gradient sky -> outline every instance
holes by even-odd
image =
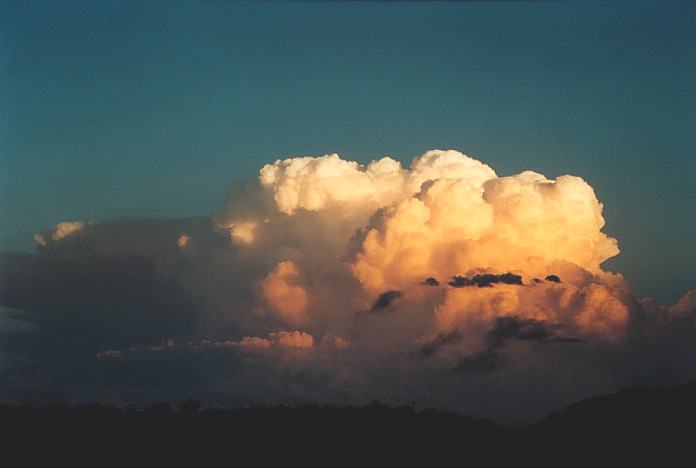
[[[363,163],[386,154],[406,162],[429,148],[456,148],[487,163],[503,176],[531,169],[552,177],[567,173],[581,176],[593,186],[605,206],[606,232],[619,240],[622,253],[604,266],[624,274],[641,295],[671,303],[696,283],[696,152],[696,7],[687,3],[533,3],[234,3],[222,2],[34,1],[2,2],[0,23],[0,250],[33,250],[33,234],[64,220],[93,220],[137,216],[173,217],[210,214],[220,206],[231,181],[253,177],[262,164],[283,157],[334,152]]]

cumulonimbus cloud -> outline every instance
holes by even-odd
[[[690,320],[696,308],[693,291],[671,308],[637,300],[621,274],[603,271],[601,263],[619,253],[617,241],[604,233],[603,207],[589,183],[569,174],[553,179],[531,171],[499,177],[490,166],[456,151],[431,150],[415,158],[407,168],[388,156],[364,165],[335,155],[284,159],[262,167],[257,178],[234,184],[221,209],[211,219],[169,220],[125,220],[97,223],[69,221],[36,236],[39,255],[4,254],[0,269],[1,301],[35,327],[5,340],[6,355],[21,356],[30,341],[38,350],[41,372],[66,366],[54,352],[62,334],[73,336],[71,361],[75,375],[99,375],[105,365],[114,373],[123,366],[139,366],[147,354],[154,360],[176,359],[183,365],[203,353],[231,353],[227,360],[208,359],[190,383],[224,401],[248,401],[247,388],[262,402],[297,401],[355,402],[367,399],[419,400],[467,411],[465,403],[487,398],[492,406],[498,393],[483,389],[491,375],[525,380],[514,388],[531,389],[542,367],[557,374],[555,402],[570,397],[560,390],[578,363],[608,389],[634,373],[597,355],[623,356],[625,363],[664,343],[655,337],[675,333],[676,324]],[[5,382],[26,382],[16,376],[39,371],[24,361],[4,369]],[[149,368],[190,375],[174,364],[148,364]],[[130,389],[117,398],[127,399],[148,391]],[[5,384],[7,399],[22,393]],[[680,373],[694,363],[680,361]],[[457,393],[465,379],[468,391]],[[82,384],[95,389],[95,381]]]

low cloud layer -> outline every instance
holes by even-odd
[[[387,156],[364,166],[335,155],[282,159],[261,168],[258,178],[234,184],[221,209],[210,219],[67,221],[36,235],[37,254],[0,253],[0,302],[12,319],[30,325],[9,329],[2,336],[0,355],[0,397],[12,403],[60,399],[71,402],[96,400],[119,404],[185,399],[192,396],[212,404],[226,405],[316,402],[351,405],[378,399],[396,403],[412,402],[511,420],[530,420],[574,399],[635,383],[676,382],[696,377],[696,292],[690,291],[673,307],[637,299],[621,274],[603,271],[601,263],[619,253],[617,241],[603,233],[602,206],[588,182],[569,174],[552,180],[531,171],[501,178],[488,165],[455,151],[433,150],[415,158],[408,169]]]

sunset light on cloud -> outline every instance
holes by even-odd
[[[106,403],[123,409],[198,399],[204,408],[238,408],[259,405],[358,407],[372,402],[451,411],[507,423],[531,423],[576,401],[634,386],[682,385],[696,378],[696,162],[695,9],[690,2],[333,2],[174,2],[5,0],[0,20],[0,283],[0,405]]]
[[[399,301],[401,307],[409,307],[409,296],[433,296],[435,292],[422,290],[417,283],[428,277],[440,278],[444,285],[429,305],[432,324],[424,325],[424,333],[474,321],[491,321],[498,317],[514,315],[561,324],[573,332],[614,340],[623,336],[628,318],[628,287],[620,276],[602,271],[599,264],[618,253],[617,241],[600,232],[603,226],[602,207],[590,186],[580,178],[566,175],[552,180],[531,171],[499,178],[489,166],[454,150],[431,150],[416,158],[408,169],[388,156],[363,166],[333,155],[284,159],[262,167],[256,191],[245,205],[240,217],[248,216],[258,198],[268,200],[257,207],[256,219],[265,218],[269,221],[258,227],[258,238],[252,246],[261,261],[280,260],[262,282],[262,291],[269,308],[290,324],[322,321],[325,310],[311,303],[311,298],[323,294],[333,285],[321,284],[318,291],[311,290],[327,269],[339,274],[350,271],[368,301],[387,290],[403,291],[407,298]],[[513,272],[522,276],[522,285],[496,284],[481,288],[451,288],[445,283],[456,275],[498,274]],[[319,259],[308,259],[303,255],[326,228],[336,241]],[[222,210],[229,226],[238,226],[234,207]],[[551,274],[565,279],[559,283],[540,280]],[[341,298],[340,286],[330,295]],[[292,252],[287,258],[275,257],[283,252]],[[345,296],[339,302],[348,303],[354,298]]]
[[[653,307],[647,313],[621,275],[603,270],[600,264],[619,253],[617,240],[604,234],[603,207],[591,186],[580,177],[565,175],[552,179],[531,171],[501,177],[484,163],[455,150],[430,150],[415,158],[407,168],[388,156],[364,165],[333,155],[289,158],[262,166],[258,178],[234,184],[226,203],[210,220],[175,221],[175,226],[135,220],[118,223],[69,222],[36,235],[41,260],[68,262],[54,273],[71,275],[96,263],[115,271],[132,268],[129,251],[149,258],[156,284],[170,284],[198,305],[178,311],[169,309],[136,319],[151,322],[153,339],[158,333],[158,321],[167,321],[170,313],[187,324],[182,330],[157,337],[155,344],[93,350],[99,361],[122,365],[153,353],[160,359],[188,354],[194,359],[202,353],[230,353],[230,365],[252,376],[271,365],[282,369],[317,368],[331,376],[325,384],[345,386],[347,402],[375,391],[381,369],[398,366],[402,375],[389,391],[406,392],[409,398],[423,397],[419,376],[425,371],[444,392],[427,397],[456,407],[460,397],[448,396],[453,378],[474,379],[533,371],[548,352],[561,352],[555,360],[589,361],[581,365],[597,366],[596,353],[625,353],[632,334],[669,328],[677,309],[690,317],[696,312],[686,298],[672,308]],[[248,377],[260,395],[275,398],[262,379]],[[116,321],[115,327],[131,327],[130,320]],[[46,301],[65,301],[60,292]],[[247,363],[243,351],[257,356]],[[52,320],[79,320],[76,315]],[[368,352],[369,364],[360,363]]]

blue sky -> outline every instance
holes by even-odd
[[[622,254],[604,265],[624,274],[641,295],[672,303],[687,289],[696,286],[696,137],[696,9],[689,3],[474,2],[470,3],[253,3],[166,1],[35,1],[2,2],[0,14],[0,250],[32,250],[34,233],[63,220],[93,220],[137,216],[173,217],[210,214],[220,206],[231,181],[252,177],[263,163],[287,156],[334,152],[363,163],[386,154],[406,162],[429,148],[456,148],[491,165],[501,176],[531,169],[553,177],[569,172],[587,179],[605,205],[606,232],[619,239]]]

